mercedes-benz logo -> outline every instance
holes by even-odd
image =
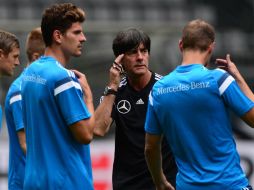
[[[131,109],[131,105],[129,101],[125,100],[120,100],[122,101],[119,101],[117,105],[117,109],[120,113],[124,114],[128,113]]]

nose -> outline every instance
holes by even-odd
[[[139,49],[137,52],[137,59],[140,59],[138,60],[143,59],[143,55],[141,51]]]
[[[83,42],[87,41],[86,37],[83,32],[81,35],[81,42]]]
[[[15,66],[21,65],[20,64],[20,62],[18,58],[15,62]]]

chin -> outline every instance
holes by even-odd
[[[79,53],[74,54],[71,56],[76,57],[80,57],[82,53],[81,52]]]
[[[135,73],[135,75],[142,75],[146,74],[147,71],[145,70],[137,70],[133,73]]]
[[[136,67],[135,72],[140,73],[145,73],[149,70],[145,67],[139,67],[141,68],[137,68]]]
[[[7,72],[3,74],[5,75],[3,76],[9,76],[9,77],[13,76],[14,72]]]

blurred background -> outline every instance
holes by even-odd
[[[36,0],[0,0],[0,28],[11,32],[17,35],[20,40],[21,46],[21,66],[16,69],[15,75],[11,78],[0,78],[0,102],[3,107],[5,96],[9,86],[14,79],[18,76],[25,66],[27,61],[24,48],[25,44],[26,36],[30,30],[40,25],[41,16],[44,9],[54,3],[70,2],[79,6],[85,10],[87,19],[84,24],[84,31],[87,38],[82,56],[78,58],[73,58],[67,67],[77,69],[86,74],[94,95],[95,108],[98,105],[100,97],[108,80],[108,72],[114,58],[112,51],[112,41],[118,31],[130,27],[136,27],[145,31],[151,38],[151,51],[150,68],[155,72],[165,75],[181,63],[181,55],[178,49],[178,44],[183,26],[189,21],[193,19],[200,18],[206,20],[214,26],[216,31],[216,48],[210,63],[210,67],[215,68],[215,58],[225,58],[226,53],[230,53],[233,61],[237,64],[239,69],[252,89],[254,88],[254,0],[223,0],[219,1],[209,0],[74,0],[70,1]],[[97,138],[93,141],[91,150],[93,163],[95,186],[96,190],[111,190],[111,173],[114,148],[114,127],[106,137],[101,139]],[[241,156],[241,163],[252,185],[254,185],[254,176],[253,172],[254,162],[254,152],[253,148],[254,142],[254,130],[247,126],[242,122],[232,113],[232,123],[234,127],[234,133],[237,140],[237,147]],[[8,146],[8,134],[4,118],[0,136],[0,190],[7,190],[8,155],[9,151]]]

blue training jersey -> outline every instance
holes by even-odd
[[[250,100],[242,93],[233,77],[221,69],[209,70],[200,64],[191,64],[193,65],[178,66],[173,72],[166,76],[155,84],[149,97],[149,102],[146,122],[145,127],[146,132],[152,134],[159,134],[164,133],[171,147],[177,163],[178,169],[177,182],[177,190],[220,190],[224,189],[231,190],[238,190],[247,186],[248,181],[240,165],[240,159],[236,149],[236,145],[232,133],[232,129],[228,115],[228,108],[234,111],[237,115],[241,116],[250,110],[254,105],[254,103]]]
[[[18,130],[24,129],[23,116],[22,118],[21,91],[21,83],[22,73],[11,85],[8,91],[5,102],[5,114],[9,137],[9,158],[8,181],[8,189],[11,190],[23,190],[24,177],[25,173],[25,155],[22,150],[19,141],[17,133]]]
[[[82,89],[75,75],[72,71],[66,69],[52,57],[42,57],[28,67],[23,77],[22,86],[22,105],[24,118],[24,122],[26,129],[27,152],[26,169],[24,185],[25,190],[43,189],[52,190],[58,189],[65,190],[75,189],[76,190],[93,190],[93,185],[91,164],[90,149],[89,145],[83,145],[77,142],[72,135],[68,126],[80,120],[87,119],[91,116],[84,102]]]

